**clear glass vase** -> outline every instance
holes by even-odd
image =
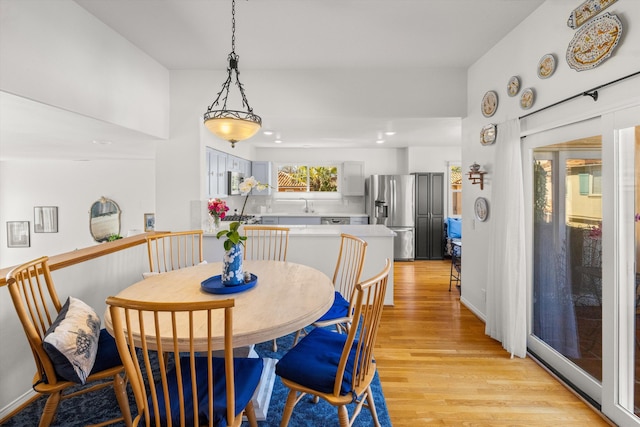
[[[212,233],[218,231],[220,227],[220,217],[213,215],[209,214],[209,227],[208,232]]]

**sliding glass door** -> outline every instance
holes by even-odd
[[[530,253],[529,276],[530,306],[528,350],[563,378],[619,426],[640,426],[640,106],[635,108],[530,135],[523,140],[523,158],[525,175],[525,196],[530,204],[527,237]]]

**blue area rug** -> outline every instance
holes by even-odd
[[[60,404],[55,422],[50,426],[55,427],[72,427],[101,422],[107,419],[118,417],[119,409],[112,388],[107,388],[97,392],[91,393],[65,400]],[[322,400],[317,404],[313,404],[312,397],[306,396],[295,407],[289,426],[294,427],[321,427],[338,426],[337,409]],[[260,427],[275,427],[279,426],[288,390],[281,382],[279,377],[276,377],[266,421],[257,422]],[[8,427],[30,427],[37,426],[46,399],[41,397],[18,414],[2,425]],[[278,352],[272,352],[272,341],[256,345],[255,349],[260,357],[280,359],[291,346],[293,339],[293,334],[278,339]],[[379,421],[383,427],[388,427],[392,426],[388,413],[378,375],[376,373],[372,386]],[[356,420],[353,427],[368,427],[374,425],[369,410],[364,407]],[[131,392],[129,392],[130,404],[133,414],[137,413]],[[350,408],[348,413],[352,414],[353,408]],[[242,426],[249,426],[246,421]]]

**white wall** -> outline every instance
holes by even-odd
[[[144,213],[153,213],[155,208],[155,166],[153,160],[72,161],[38,161],[16,160],[0,162],[0,262],[0,268],[9,267],[45,255],[53,255],[97,244],[92,238],[89,228],[89,210],[92,204],[102,196],[114,200],[121,208],[121,235],[126,236],[130,229],[144,230]],[[34,206],[58,206],[58,233],[33,233]],[[29,221],[31,244],[30,248],[7,248],[6,221]]]
[[[162,138],[168,137],[169,128],[169,74],[167,70],[128,41],[71,0],[50,1],[0,1],[0,50],[2,57],[0,64],[0,90]]]
[[[481,289],[486,288],[487,260],[487,244],[490,240],[491,219],[485,222],[475,222],[472,215],[474,199],[481,196],[489,199],[490,210],[498,210],[500,206],[491,205],[492,172],[501,167],[494,160],[498,145],[482,146],[479,141],[480,128],[489,123],[501,123],[534,111],[563,99],[640,70],[640,28],[631,24],[640,22],[640,1],[619,1],[605,11],[619,16],[624,24],[623,37],[611,58],[592,70],[578,72],[568,67],[565,58],[566,48],[576,32],[565,25],[569,14],[578,4],[573,0],[548,0],[468,70],[468,117],[463,121],[462,144],[462,165],[463,171],[475,161],[488,171],[483,192],[467,180],[463,180],[463,213],[464,252],[462,300],[482,317],[485,313],[485,303]],[[600,91],[600,98],[596,103],[587,97],[581,97],[562,106],[552,108],[531,118],[522,121],[523,133],[586,117],[590,115],[627,105],[640,103],[640,79],[635,78]],[[506,93],[507,82],[512,75],[520,76],[522,88],[534,87],[536,96],[535,102],[531,110],[522,110],[519,106],[519,96],[511,98]],[[556,57],[557,69],[551,77],[543,80],[538,78],[536,72],[538,62],[542,56],[552,52]],[[482,97],[489,89],[498,92],[499,104],[494,117],[486,118],[481,114],[480,107]]]

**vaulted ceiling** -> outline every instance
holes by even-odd
[[[422,71],[457,72],[464,76],[467,69],[541,4],[543,0],[238,0],[236,4],[236,52],[241,56],[240,69],[243,77],[259,70],[264,73],[313,73],[318,76],[362,75],[391,74],[408,78]],[[169,70],[224,69],[231,46],[231,0],[74,0],[82,7]],[[318,108],[296,121],[272,113],[264,100],[255,112],[263,117],[264,129],[272,129],[281,135],[284,144],[273,145],[274,136],[259,134],[252,141],[258,146],[286,147],[301,146],[336,146],[373,147],[381,131],[392,129],[396,135],[384,136],[386,147],[438,144],[457,145],[460,139],[460,121],[467,106],[458,107],[459,114],[437,114],[437,104],[443,100],[439,94],[422,102],[434,104],[427,116],[398,111],[366,117],[356,108],[322,115],[321,108],[335,108],[335,102],[319,99]],[[70,117],[64,122],[59,115],[73,115],[64,111],[52,111],[51,120],[43,120],[41,131],[67,145],[72,145],[75,140],[118,140],[118,132],[124,132],[129,139],[146,139],[127,130],[114,129],[85,117]],[[7,94],[0,94],[0,109],[15,113],[5,114],[0,125],[0,156],[5,157],[11,154],[6,145],[7,139],[27,138],[35,147],[38,136],[30,132],[21,132],[25,114],[50,107],[40,105],[32,106]],[[375,79],[363,79],[358,85],[369,85],[372,93],[377,91]],[[222,82],[214,81],[209,89],[212,100]],[[135,151],[124,148],[123,157],[136,157]],[[250,103],[253,88],[244,82]],[[331,126],[316,117],[333,117]],[[74,122],[62,130],[59,124]],[[394,89],[391,83],[385,90],[392,93]],[[466,91],[465,80],[459,90]]]

